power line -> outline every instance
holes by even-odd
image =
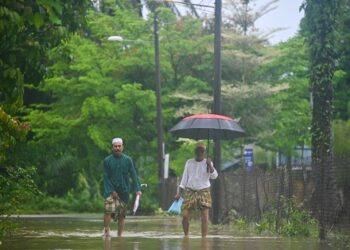
[[[169,0],[162,0],[165,2],[169,2],[177,4],[188,5],[186,6],[190,5],[195,6],[209,8],[213,8],[214,10],[214,6],[210,5],[197,4],[191,3],[187,3],[179,1]]]

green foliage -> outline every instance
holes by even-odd
[[[302,37],[297,36],[281,44],[276,47],[279,56],[274,59],[269,63],[260,68],[257,75],[258,79],[265,77],[274,85],[278,86],[282,84],[288,84],[285,88],[273,95],[269,100],[270,105],[276,107],[275,111],[268,119],[269,126],[273,130],[269,133],[265,133],[262,138],[265,144],[269,145],[274,150],[282,152],[286,155],[291,155],[294,148],[299,145],[306,145],[310,143],[311,112],[309,100],[309,88],[307,78],[307,65],[306,48]]]
[[[269,212],[265,212],[260,220],[261,221],[256,222],[255,225],[255,231],[259,234],[269,233],[271,232],[275,233],[276,231],[276,223],[277,215],[276,211],[267,211]]]
[[[191,76],[186,76],[179,86],[178,89],[179,90],[182,92],[186,92],[189,96],[193,96],[199,93],[199,91],[202,92],[209,92],[209,87],[207,83],[199,79],[195,78]]]
[[[35,152],[29,161],[38,166],[38,173],[36,180],[40,189],[47,194],[47,206],[54,205],[56,201],[63,204],[57,206],[62,210],[74,210],[81,211],[85,206],[88,212],[98,208],[95,201],[101,200],[102,170],[101,162],[110,152],[111,139],[116,136],[123,137],[125,144],[125,153],[133,157],[138,171],[142,181],[150,185],[156,182],[156,173],[153,169],[155,158],[155,128],[153,124],[155,119],[155,96],[152,90],[144,88],[141,84],[125,82],[125,71],[121,67],[125,61],[138,55],[123,53],[118,45],[106,41],[106,34],[117,22],[120,29],[131,30],[135,33],[136,27],[141,27],[145,25],[136,18],[133,25],[120,20],[128,18],[125,11],[117,11],[114,18],[93,12],[89,12],[88,22],[93,39],[77,34],[73,34],[59,46],[50,51],[50,59],[52,63],[44,80],[37,89],[51,98],[50,104],[35,104],[29,110],[27,118],[33,128],[33,139],[24,150],[26,153]],[[108,22],[104,25],[105,29],[98,30],[94,25],[103,21]],[[149,194],[150,203],[145,202],[153,209],[155,202]],[[50,195],[56,199],[49,199]],[[95,40],[103,41],[101,44]]]
[[[347,121],[335,120],[333,123],[333,137],[334,145],[333,143],[334,149],[334,153],[339,156],[343,156],[348,155],[350,154],[350,143],[349,145],[350,137],[350,119]]]
[[[341,11],[338,31],[340,43],[339,41],[338,45],[337,52],[339,56],[339,65],[337,65],[337,70],[334,76],[334,112],[333,114],[335,119],[346,120],[350,118],[350,90],[349,86],[350,76],[350,49],[348,45],[350,41],[350,2],[347,0],[341,2]]]
[[[45,195],[37,198],[27,209],[56,212],[73,211],[101,211],[102,169],[101,162],[110,152],[110,139],[116,136],[124,137],[125,152],[134,158],[142,184],[148,184],[141,201],[141,211],[154,212],[157,207],[158,180],[156,166],[156,143],[154,77],[153,12],[146,21],[141,18],[136,1],[102,1],[101,12],[88,8],[91,2],[83,0],[62,2],[45,1],[26,2],[21,5],[13,5],[8,0],[0,9],[1,56],[0,117],[1,149],[13,147],[26,136],[29,127],[17,120],[15,114],[20,110],[32,128],[28,142],[24,146],[19,144],[12,150],[1,151],[0,156],[20,159],[22,164],[36,167],[35,183]],[[289,155],[297,144],[308,144],[310,140],[310,120],[307,47],[302,37],[298,36],[277,46],[270,46],[265,39],[249,32],[255,23],[233,22],[234,17],[223,26],[223,63],[222,110],[224,114],[236,117],[247,132],[246,142],[253,142],[264,149],[256,151],[254,156],[258,164],[271,168],[272,161],[265,150],[280,150]],[[213,37],[209,27],[203,27],[202,21],[189,17],[176,17],[169,8],[157,8],[159,27],[164,127],[166,132],[181,116],[208,111],[212,105]],[[166,152],[170,152],[170,166],[178,176],[182,173],[186,160],[193,157],[193,142],[178,142],[165,132]],[[337,117],[345,118],[345,108],[350,105],[347,99],[348,56],[344,53],[335,81]],[[239,155],[240,142],[228,142],[223,146],[225,159],[229,160]],[[343,150],[346,125],[335,124],[336,150]],[[108,42],[107,37],[118,34],[124,38],[124,42]],[[242,218],[234,218],[235,222],[241,229],[246,228],[247,222]],[[26,109],[21,111],[24,84],[27,92]],[[286,222],[286,234],[296,234]],[[260,225],[264,228],[273,225],[268,220]],[[344,15],[344,34],[347,29]],[[235,13],[236,17],[243,17],[242,13]]]
[[[33,129],[30,135],[31,141],[12,152],[12,157],[18,157],[27,163],[37,167],[35,181],[44,195],[31,209],[59,211],[77,210],[81,211],[82,207],[96,207],[94,202],[101,198],[102,174],[101,160],[110,153],[110,139],[116,136],[123,137],[125,142],[125,152],[134,158],[141,181],[148,184],[148,188],[145,192],[141,206],[144,211],[153,211],[158,205],[156,197],[158,178],[154,167],[156,162],[155,119],[155,111],[153,51],[152,37],[149,33],[152,26],[152,19],[145,21],[121,3],[115,8],[106,2],[103,12],[87,11],[87,25],[85,34],[66,32],[70,29],[62,29],[62,35],[66,36],[57,47],[58,42],[45,47],[45,52],[50,49],[45,58],[45,78],[38,78],[39,86],[30,90],[37,96],[45,98],[30,98],[31,105],[26,110],[27,114],[26,119]],[[207,59],[211,54],[207,47],[212,38],[206,35],[199,21],[189,18],[179,20],[167,9],[158,9],[161,37],[161,53],[164,99],[165,125],[172,124],[174,108],[184,104],[166,96],[179,86],[184,91],[191,91],[195,94],[203,90],[210,93],[210,88],[207,80],[212,78],[209,70],[211,63]],[[107,37],[114,34],[121,35],[126,39],[122,44],[107,42]],[[34,26],[46,26],[37,14]],[[179,166],[183,167],[185,159],[179,158]]]
[[[5,111],[12,113],[16,111],[23,103],[24,84],[28,83],[33,84],[38,83],[41,79],[45,71],[45,67],[44,63],[47,49],[51,48],[57,45],[62,37],[65,35],[67,30],[76,30],[84,25],[84,13],[90,2],[85,0],[68,1],[65,3],[54,1],[27,1],[20,4],[15,4],[10,0],[2,1],[0,8],[0,35],[1,39],[0,52],[0,82],[2,83],[0,89],[0,104],[3,105]]]
[[[207,71],[212,67],[208,59],[212,55],[208,49],[208,44],[212,42],[212,36],[205,35],[200,21],[187,17],[175,23],[175,16],[170,14],[169,10],[166,11],[162,9],[159,15],[164,27],[159,35],[164,36],[164,41],[162,41],[162,49],[161,54],[163,54],[162,67],[169,68],[169,78],[165,82],[169,84],[164,84],[164,88],[167,90],[173,91],[174,89],[187,91],[189,89],[183,89],[188,83],[190,81],[195,84],[191,86],[191,91],[206,92],[210,91],[211,74]],[[176,89],[181,84],[183,88]]]
[[[276,156],[275,152],[271,151],[265,150],[263,148],[256,146],[255,146],[253,150],[254,156],[253,155],[254,160],[254,164],[260,168],[266,170],[273,170],[276,164]]]
[[[350,249],[350,237],[349,232],[347,232],[344,230],[338,230],[340,231],[336,231],[332,237],[331,236],[330,243],[331,247],[335,249]]]
[[[185,164],[188,159],[194,158],[194,154],[195,142],[193,141],[188,141],[180,145],[179,147],[176,151],[175,150],[171,156],[170,161],[170,168],[174,170],[177,176],[181,176],[183,172]]]
[[[25,160],[25,157],[15,157],[17,150],[25,140],[30,126],[17,117],[18,112],[23,112],[22,108],[25,85],[37,85],[41,80],[46,70],[47,51],[56,46],[66,37],[68,31],[76,31],[83,27],[85,10],[90,6],[90,1],[82,0],[61,2],[48,0],[36,1],[19,1],[6,0],[1,2],[0,11],[0,115],[0,187],[1,191],[0,198],[0,238],[5,231],[13,227],[12,221],[8,217],[14,213],[18,213],[21,205],[31,199],[33,194],[36,190],[36,186],[33,180],[35,165]]]
[[[310,213],[301,207],[297,205],[294,198],[288,199],[281,197],[281,204],[280,208],[282,212],[282,218],[278,218],[277,213],[278,215],[277,207],[265,212],[262,217],[258,222],[254,223],[249,221],[245,218],[240,215],[235,209],[231,209],[227,218],[227,222],[235,228],[241,231],[254,231],[259,234],[278,234],[282,236],[291,237],[315,237],[317,230],[317,221],[311,217]],[[276,231],[276,221],[280,219],[280,226]]]
[[[14,118],[8,114],[0,107],[0,135],[1,133],[0,142],[0,163],[5,160],[6,160],[7,156],[6,153],[8,149],[16,145],[16,142],[23,142],[30,128],[28,124],[22,123],[18,120],[19,119]]]
[[[310,213],[301,207],[298,206],[294,198],[288,199],[282,196],[281,198],[281,206],[278,208],[277,207],[273,210],[265,213],[260,221],[256,225],[256,230],[258,233],[262,233],[265,231],[275,232],[283,236],[293,237],[296,236],[306,237],[315,236],[317,231],[317,222],[310,214]],[[278,220],[280,221],[280,227],[276,230],[276,222]],[[278,209],[282,210],[281,211],[282,217],[278,218]]]
[[[256,142],[257,143],[261,143],[261,138],[264,134],[269,132],[271,128],[269,123],[271,120],[271,114],[277,112],[276,107],[275,107],[269,103],[269,99],[283,88],[279,86],[275,87],[264,83],[257,83],[251,86],[247,85],[244,85],[236,87],[230,84],[223,84],[222,96],[224,113],[230,116],[238,119],[240,124],[247,134],[245,140],[246,143]]]
[[[317,221],[311,217],[310,213],[302,208],[297,206],[294,198],[288,199],[281,197],[281,200],[284,217],[281,222],[281,226],[279,230],[279,233],[284,236],[300,236],[309,237],[313,233],[317,232]]]
[[[39,211],[42,213],[57,214],[64,213],[79,212],[81,213],[103,212],[103,203],[101,202],[102,198],[101,197],[91,198],[89,194],[88,189],[84,189],[84,190],[81,194],[74,190],[69,191],[62,197],[43,195],[38,196],[32,199],[32,202],[23,204],[21,207],[21,211],[28,213],[36,213]]]
[[[234,209],[231,209],[229,212],[228,219],[227,217],[228,221],[229,224],[233,224],[237,229],[243,231],[247,230],[249,226],[249,222],[243,217]]]
[[[333,146],[335,157],[336,170],[337,178],[337,184],[342,187],[347,187],[349,184],[350,168],[349,168],[347,159],[350,154],[350,143],[349,145],[350,137],[350,120],[346,121],[339,120],[335,120],[332,125],[333,131]]]
[[[18,213],[20,210],[21,206],[29,200],[31,200],[37,192],[36,186],[33,180],[33,176],[36,170],[33,167],[29,168],[7,166],[5,167],[1,167],[0,172],[0,187],[1,191],[0,196],[0,239],[10,230],[15,226],[11,220],[10,215]]]

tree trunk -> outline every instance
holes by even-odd
[[[332,79],[334,74],[335,68],[336,53],[335,48],[335,37],[339,6],[339,0],[330,1],[328,0],[307,0],[305,4],[305,15],[310,58],[310,81],[312,92],[313,101],[312,116],[312,148],[313,176],[315,185],[315,189],[312,197],[314,214],[318,215],[320,228],[319,229],[319,236],[321,240],[325,239],[326,225],[334,220],[339,201],[337,195],[337,191],[334,171],[331,126],[332,114],[332,100],[333,96]]]

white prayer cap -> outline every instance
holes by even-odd
[[[112,145],[116,143],[120,143],[123,144],[123,140],[120,138],[113,138],[112,141]]]

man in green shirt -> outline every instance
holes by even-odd
[[[129,194],[132,188],[136,193],[136,195],[141,195],[139,180],[131,157],[123,154],[124,147],[122,138],[114,138],[112,141],[112,154],[104,159],[104,196],[105,200],[104,231],[104,237],[110,237],[110,224],[112,216],[118,220],[118,236],[122,236],[125,223],[125,214],[127,205],[129,201]],[[132,181],[132,185],[130,188],[129,177]]]

